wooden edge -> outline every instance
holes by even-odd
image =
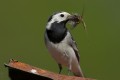
[[[9,72],[9,76],[11,79],[12,80],[94,80],[96,79],[86,78],[72,76],[68,76],[54,73],[55,72],[52,72],[38,68],[32,66],[18,61],[16,60],[11,59],[8,64],[4,64],[5,66],[6,67],[7,67]]]

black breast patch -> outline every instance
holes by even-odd
[[[62,41],[65,37],[67,34],[67,28],[65,26],[66,23],[64,22],[59,23],[55,22],[53,23],[52,23],[51,27],[48,31],[48,29],[46,30],[47,34],[48,37],[50,41],[54,43],[58,43]]]

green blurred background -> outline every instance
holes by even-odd
[[[83,29],[82,25],[78,25],[74,30],[70,30],[76,41],[81,54],[81,65],[84,73],[86,77],[94,78],[100,80],[120,80],[119,76],[120,74],[120,20],[120,0],[67,0],[14,0],[0,0],[0,80],[9,80],[7,69],[2,64],[6,63],[12,58],[32,65],[38,67],[51,71],[58,73],[58,67],[55,61],[53,60],[48,52],[45,47],[44,42],[44,34],[46,23],[48,18],[53,12],[60,11],[66,11],[72,13],[82,13],[83,6],[85,3],[85,9],[84,18],[87,26],[88,34]],[[62,72],[62,74],[67,74],[67,69],[65,68]]]

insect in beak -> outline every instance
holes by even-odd
[[[68,18],[70,23],[73,27],[73,28],[77,26],[78,24],[82,23],[85,30],[86,30],[86,25],[83,19],[83,16],[81,16],[77,14],[75,14],[68,16]]]

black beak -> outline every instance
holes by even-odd
[[[76,15],[69,15],[68,18],[69,21],[78,22],[79,24],[80,20],[80,17]]]

